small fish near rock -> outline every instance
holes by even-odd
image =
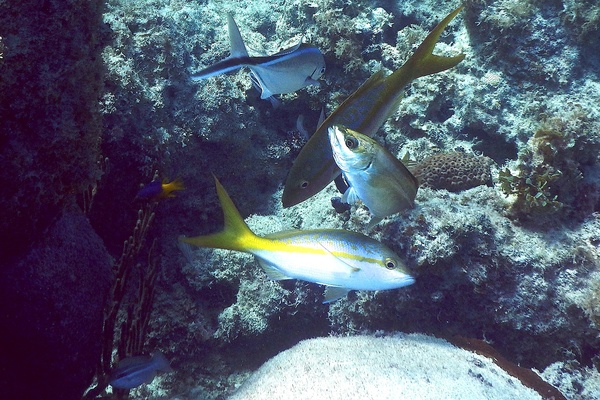
[[[148,384],[154,379],[158,372],[171,372],[173,371],[163,353],[159,351],[155,351],[151,356],[140,356],[128,357],[120,361],[117,366],[111,374],[109,378],[109,385],[118,389],[133,389],[143,384]]]
[[[276,94],[291,93],[310,85],[320,85],[318,80],[324,73],[326,68],[322,52],[315,46],[301,42],[294,46],[269,56],[249,56],[238,27],[232,16],[228,14],[228,27],[231,49],[231,53],[229,57],[210,66],[192,75],[191,79],[195,81],[201,80],[225,73],[234,71],[247,66],[251,71],[253,85],[261,91],[261,99],[270,99],[274,107],[278,101],[272,96]]]

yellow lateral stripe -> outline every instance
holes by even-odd
[[[368,257],[357,254],[340,251],[330,251],[316,241],[312,242],[314,247],[287,243],[280,240],[261,237],[253,233],[247,225],[225,189],[215,176],[215,181],[218,197],[224,214],[224,229],[218,233],[194,237],[180,237],[180,241],[200,247],[217,248],[254,253],[261,251],[295,254],[329,255],[341,259],[362,261],[379,264],[382,260]]]
[[[318,248],[291,244],[276,240],[256,236],[243,242],[243,246],[247,252],[261,251],[278,252],[293,254],[304,254],[327,255],[331,255],[337,258],[363,261],[373,263],[381,263],[380,259],[367,257],[357,254],[339,251],[330,251],[323,247]]]

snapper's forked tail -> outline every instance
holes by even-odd
[[[254,234],[247,225],[236,207],[226,191],[217,178],[214,176],[217,193],[222,209],[224,217],[224,227],[222,231],[212,234],[194,237],[179,236],[179,241],[200,247],[211,248],[216,248],[247,252],[255,247],[252,245],[260,238]]]
[[[465,53],[450,57],[434,55],[432,53],[439,38],[446,27],[465,6],[461,5],[444,18],[428,35],[410,58],[405,63],[402,67],[393,73],[388,79],[394,80],[396,74],[403,82],[406,78],[410,81],[417,78],[436,73],[449,69],[455,66],[465,58]]]

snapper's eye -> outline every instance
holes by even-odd
[[[305,180],[301,182],[300,187],[303,189],[307,188],[309,184],[309,182]]]
[[[345,145],[350,149],[355,149],[358,145],[358,141],[355,137],[351,136],[347,136],[345,140]]]
[[[397,264],[396,261],[390,258],[387,258],[385,261],[385,265],[387,269],[391,270],[395,269]]]

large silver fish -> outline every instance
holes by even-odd
[[[383,218],[414,206],[414,201],[418,187],[418,181],[408,169],[401,162],[382,146],[373,139],[367,136],[340,125],[333,125],[328,130],[334,160],[342,172],[349,185],[341,200],[351,204],[360,199],[373,215],[368,227],[374,226]]]
[[[283,231],[262,237],[255,235],[246,224],[222,185],[215,177],[217,192],[224,215],[224,230],[213,234],[189,238],[179,237],[181,242],[201,247],[226,249],[251,253],[256,257],[271,280],[298,279],[326,285],[324,304],[336,300],[344,296],[351,290],[382,290],[398,288],[414,283],[414,279],[397,255],[385,245],[360,233],[343,230],[328,229]]]
[[[228,27],[231,49],[231,53],[229,57],[210,66],[192,75],[192,80],[200,80],[236,70],[247,66],[251,71],[253,82],[261,92],[261,99],[272,98],[274,94],[291,93],[309,85],[319,85],[318,79],[325,73],[325,63],[323,55],[318,48],[306,43],[302,43],[269,56],[251,57],[248,53],[238,28],[232,16],[228,14]]]

